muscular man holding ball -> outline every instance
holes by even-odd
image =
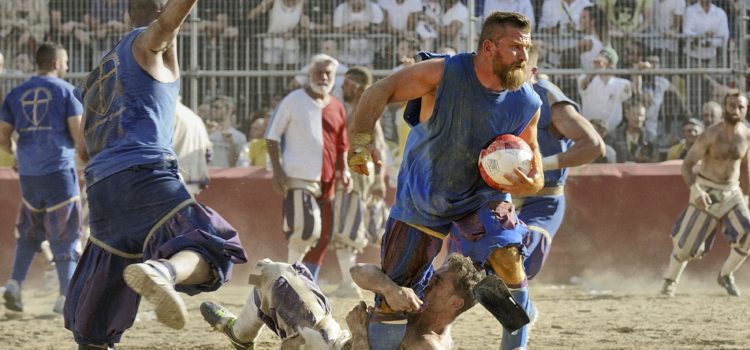
[[[399,175],[396,202],[390,215],[382,245],[382,269],[396,284],[413,289],[410,305],[393,309],[378,294],[369,329],[370,346],[374,349],[396,348],[402,336],[406,313],[419,311],[424,291],[433,272],[431,264],[441,247],[442,239],[450,233],[459,240],[462,249],[479,266],[493,272],[508,286],[517,303],[527,311],[531,309],[522,261],[526,252],[522,241],[528,230],[517,218],[510,196],[534,194],[543,187],[544,182],[537,140],[537,125],[540,114],[541,101],[530,84],[525,83],[527,75],[527,51],[531,44],[529,19],[517,13],[495,12],[486,18],[481,31],[477,53],[463,53],[448,58],[423,61],[397,72],[373,85],[364,94],[354,117],[355,121],[349,154],[349,163],[353,171],[366,174],[372,143],[372,129],[387,103],[400,102],[421,98],[422,106],[418,124],[414,126],[408,138]],[[517,135],[527,142],[534,154],[530,172],[526,174],[517,169],[514,176],[508,176],[511,184],[502,186],[499,191],[490,187],[481,179],[477,165],[478,156],[486,143],[501,134]],[[521,336],[523,343],[515,344],[512,348],[525,347],[525,336]],[[525,326],[519,333],[526,334]]]

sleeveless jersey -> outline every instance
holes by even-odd
[[[125,35],[121,40],[100,62],[86,78],[81,90],[85,112],[84,138],[91,159],[86,169],[86,177],[91,180],[89,186],[113,174],[133,166],[177,159],[171,146],[174,130],[174,114],[179,87],[179,79],[171,83],[163,83],[156,80],[138,65],[133,55],[131,48],[135,40],[146,28],[138,28]]]
[[[557,86],[547,80],[540,80],[532,86],[542,101],[542,105],[538,127],[538,133],[537,138],[542,156],[544,157],[554,155],[565,151],[571,146],[573,142],[566,138],[559,139],[552,134],[550,129],[552,121],[552,106],[557,103],[567,103],[571,105],[579,112],[579,106],[565,95]],[[563,168],[544,172],[545,180],[545,187],[563,186],[568,173],[568,168]]]
[[[408,137],[401,167],[399,173],[396,203],[391,212],[393,218],[411,224],[427,226],[442,226],[458,219],[474,211],[487,202],[495,200],[511,200],[509,195],[491,188],[481,179],[478,169],[478,159],[481,149],[497,135],[506,134],[519,135],[528,125],[541,103],[530,84],[524,84],[518,91],[491,92],[482,85],[478,79],[472,65],[475,53],[462,53],[445,59],[443,75],[436,96],[433,114],[427,122],[414,126]]]
[[[0,120],[9,123],[18,134],[17,155],[19,174],[23,176],[40,176],[75,167],[75,147],[69,131],[67,121],[69,117],[80,116],[82,112],[82,106],[74,95],[74,86],[57,77],[34,76],[14,89],[7,95],[0,111]]]

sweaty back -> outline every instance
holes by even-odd
[[[391,216],[406,223],[427,226],[440,226],[456,220],[476,210],[483,204],[493,200],[509,200],[509,195],[490,188],[481,178],[478,169],[478,159],[481,149],[497,135],[506,134],[519,135],[527,126],[542,103],[530,84],[524,84],[519,90],[496,93],[487,89],[479,82],[472,64],[475,53],[462,53],[446,59],[443,75],[437,92],[432,116],[427,122],[414,126],[408,137],[399,176],[396,204],[392,210]]]
[[[137,165],[154,163],[176,158],[172,149],[172,139],[174,130],[174,115],[176,100],[179,90],[179,80],[171,83],[163,83],[156,80],[138,65],[132,53],[133,42],[146,28],[138,28],[125,35],[117,45],[107,54],[87,77],[81,90],[84,109],[84,137],[91,160],[86,169],[86,175],[91,181],[88,186],[124,169]]]

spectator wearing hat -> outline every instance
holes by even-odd
[[[623,116],[622,103],[630,98],[632,94],[632,86],[629,80],[621,78],[603,72],[593,74],[581,75],[578,79],[578,88],[582,102],[582,115],[590,120],[596,118],[604,120],[607,124],[608,131],[612,131],[622,122]],[[593,70],[603,70],[616,68],[619,58],[617,53],[612,47],[604,47],[593,60]]]
[[[684,159],[688,151],[697,139],[700,134],[704,131],[705,127],[703,122],[695,118],[689,118],[683,123],[682,128],[683,137],[681,141],[670,148],[667,153],[667,160]]]

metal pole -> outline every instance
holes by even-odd
[[[467,37],[468,42],[466,46],[466,51],[471,52],[475,50],[476,46],[476,39],[477,41],[476,34],[476,25],[477,19],[475,15],[475,0],[468,0],[469,20],[469,28],[468,39]]]
[[[746,55],[748,42],[748,34],[747,30],[748,26],[747,5],[747,1],[740,1],[740,10],[739,16],[740,20],[738,24],[741,28],[738,28],[739,38],[737,55],[735,56],[737,64],[738,73],[743,75],[743,79],[739,79],[739,87],[742,91],[746,91],[746,83],[745,79],[747,71],[747,59]]]
[[[190,95],[190,106],[193,111],[197,111],[198,105],[198,76],[197,72],[199,71],[198,56],[198,23],[200,20],[198,17],[198,12],[197,8],[202,5],[197,4],[192,11],[189,18],[190,24],[190,60],[189,73],[190,81],[189,79]]]

